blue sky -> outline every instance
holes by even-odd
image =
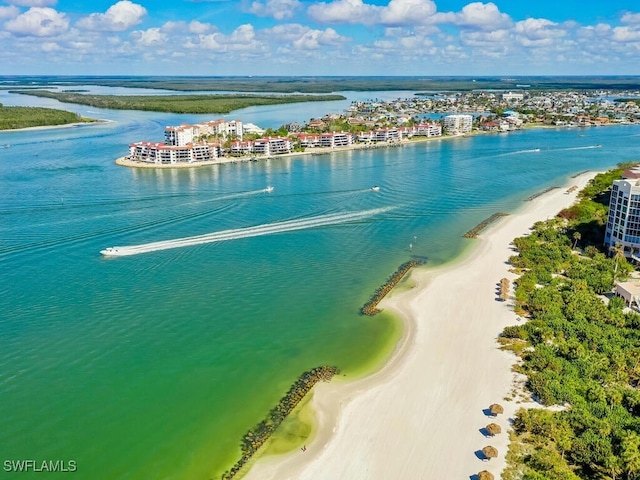
[[[496,0],[489,2],[449,0],[90,0],[0,0],[0,74],[173,75],[494,75],[613,75],[640,74],[640,2],[636,0]]]

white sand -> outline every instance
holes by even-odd
[[[551,217],[576,199],[577,190],[566,194],[569,185],[583,186],[596,174],[588,173],[571,180],[566,187],[549,192],[528,203],[521,211],[501,219],[481,233],[476,245],[459,261],[437,269],[413,271],[418,286],[410,291],[385,300],[382,306],[398,311],[406,321],[407,332],[392,361],[378,373],[356,382],[322,384],[316,387],[313,403],[318,415],[319,433],[307,446],[306,452],[298,451],[286,455],[260,459],[244,479],[249,480],[388,480],[393,479],[416,480],[466,479],[486,468],[498,478],[505,465],[504,457],[508,444],[509,419],[521,405],[515,401],[504,401],[510,394],[516,377],[510,369],[517,359],[514,355],[500,350],[496,339],[505,326],[519,322],[510,302],[497,302],[497,285],[503,277],[514,279],[506,262],[513,253],[509,243],[516,237],[526,234],[535,222]],[[481,461],[475,454],[488,444],[498,448],[499,457],[490,461]],[[491,439],[484,437],[479,430],[492,421],[501,425],[503,433]],[[487,417],[483,412],[492,403],[502,403],[506,412],[496,418]]]

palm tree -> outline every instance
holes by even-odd
[[[485,470],[478,473],[478,480],[494,480],[494,475],[489,472]]]
[[[624,248],[620,242],[616,242],[616,244],[615,245],[610,247],[609,250],[612,254],[614,256],[615,262],[613,279],[616,280],[616,277],[619,264],[619,260],[624,257]]]
[[[580,232],[576,231],[573,234],[574,243],[573,248],[574,249],[575,249],[578,242],[581,238],[581,236]]]

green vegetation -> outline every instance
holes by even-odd
[[[177,113],[203,114],[207,113],[225,114],[245,107],[305,102],[344,100],[345,96],[337,95],[243,95],[239,94],[231,95],[171,95],[137,96],[105,95],[92,95],[64,92],[53,92],[45,90],[18,90],[9,92],[56,99],[61,102],[81,104],[99,108],[123,110],[138,110]]]
[[[433,91],[468,91],[480,89],[500,89],[513,90],[525,85],[534,90],[592,89],[625,90],[637,90],[640,86],[637,76],[573,76],[561,77],[557,76],[513,77],[447,77],[443,76],[425,77],[381,76],[360,77],[356,76],[297,77],[283,76],[222,76],[218,77],[126,76],[95,77],[89,76],[22,76],[20,77],[2,77],[5,84],[15,84],[28,82],[30,86],[58,86],[68,87],[84,85],[97,85],[115,87],[165,89],[179,91],[212,91],[302,93],[326,93],[351,90],[358,91],[408,90],[417,91],[424,90],[426,95],[431,95]]]
[[[94,120],[87,120],[74,113],[66,111],[48,108],[30,107],[5,107],[0,104],[0,130],[16,129],[41,126],[53,126]]]
[[[526,323],[505,328],[501,342],[521,357],[522,361],[515,369],[527,376],[527,387],[543,405],[561,405],[560,409],[522,409],[516,415],[511,447],[507,456],[509,465],[502,478],[506,480],[554,480],[640,478],[640,314],[623,311],[624,302],[615,298],[605,303],[603,294],[608,294],[616,281],[628,275],[633,269],[617,247],[608,252],[600,251],[606,218],[607,189],[628,165],[619,165],[617,169],[598,176],[582,191],[578,205],[566,210],[557,218],[535,224],[530,235],[515,239],[514,244],[519,253],[509,260],[522,275],[517,281],[515,310],[529,318]]]

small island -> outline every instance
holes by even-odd
[[[72,112],[55,109],[39,107],[5,106],[0,103],[0,130],[11,130],[27,128],[40,127],[58,126],[81,123],[89,123],[97,121],[83,117]]]
[[[99,95],[64,92],[54,92],[46,90],[29,90],[10,90],[9,93],[28,95],[55,99],[61,102],[86,105],[94,107],[121,110],[135,110],[185,114],[205,114],[209,113],[224,114],[247,107],[306,102],[346,100],[343,95],[302,95],[298,94],[286,95],[219,94],[175,95]]]

